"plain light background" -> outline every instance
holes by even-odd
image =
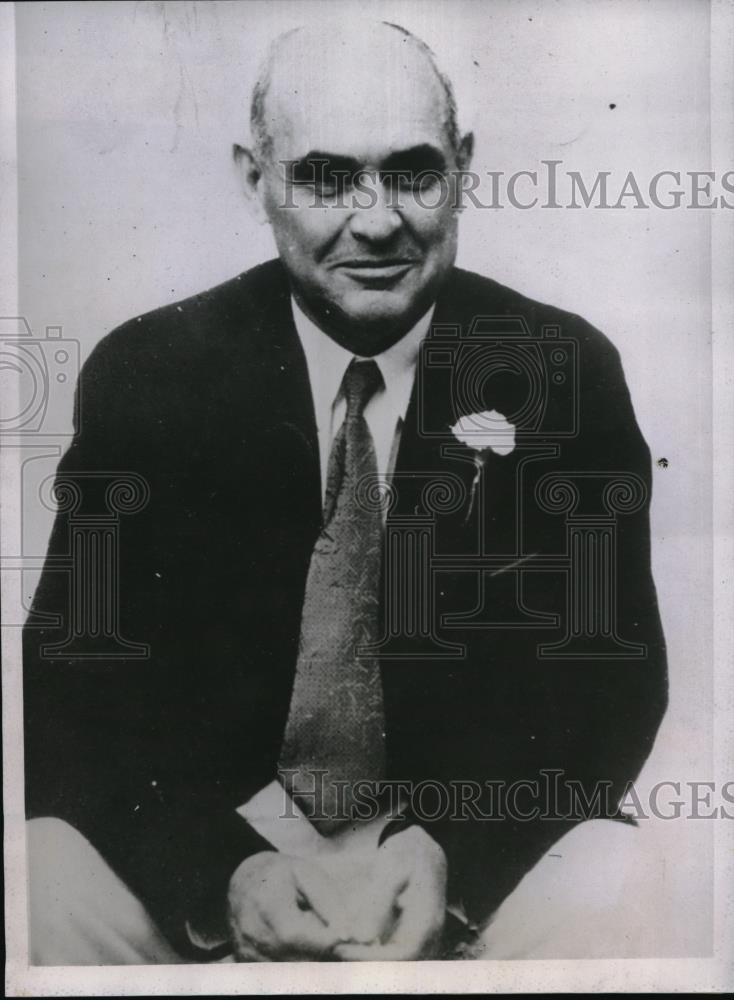
[[[456,85],[461,120],[476,133],[475,171],[540,169],[540,160],[558,159],[590,180],[598,170],[611,170],[614,191],[631,169],[644,185],[656,171],[709,169],[709,9],[698,0],[517,2],[303,2],[28,4],[17,7],[20,308],[38,335],[51,324],[80,341],[84,357],[107,331],[132,316],[211,286],[275,254],[268,230],[250,222],[230,156],[232,141],[246,142],[248,97],[256,68],[269,40],[281,30],[313,20],[324,25],[363,15],[397,21],[428,41]],[[708,780],[711,775],[711,475],[710,214],[704,210],[516,210],[464,212],[458,263],[539,298],[582,314],[609,335],[621,352],[639,421],[654,457],[668,459],[668,468],[656,467],[653,506],[653,563],[670,655],[671,706],[640,784],[641,789],[657,780]],[[690,954],[705,954],[711,930],[711,823],[693,820],[676,824],[669,871],[684,910],[675,915],[688,926]],[[48,511],[27,511],[34,528],[27,555],[42,554],[50,524]]]

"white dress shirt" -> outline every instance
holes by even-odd
[[[411,395],[420,345],[429,328],[433,312],[433,306],[398,343],[374,358],[383,377],[384,387],[378,390],[365,407],[364,415],[374,441],[378,474],[389,481],[393,471],[403,425]],[[292,299],[294,323],[305,354],[314,405],[320,454],[322,498],[325,494],[329,456],[332,443],[344,420],[347,405],[340,388],[344,375],[355,355],[339,345],[315,325]],[[281,784],[275,780],[237,810],[255,829],[278,849],[291,854],[310,855],[317,851],[322,838],[293,802],[288,804],[289,818],[283,819],[287,796]]]
[[[377,390],[365,407],[364,415],[372,436],[376,454],[378,475],[388,480],[393,471],[403,424],[411,396],[420,345],[428,330],[433,312],[433,305],[409,332],[389,349],[374,357],[383,379],[384,387]],[[329,458],[333,441],[343,422],[346,411],[346,402],[341,391],[342,380],[351,361],[357,356],[342,347],[317,327],[292,299],[294,322],[305,354],[312,393],[318,434],[321,471],[322,499],[325,494]]]

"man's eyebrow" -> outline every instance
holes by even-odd
[[[446,159],[442,151],[433,145],[426,143],[392,153],[384,160],[380,167],[382,171],[390,172],[409,171],[417,174],[424,170],[445,171],[447,167]]]
[[[442,151],[429,143],[425,143],[392,152],[376,166],[379,172],[410,172],[416,174],[426,170],[445,171],[447,167],[446,159]],[[354,157],[342,154],[318,150],[311,150],[298,160],[289,162],[296,176],[313,178],[328,172],[337,172],[352,175],[366,168],[364,163]]]
[[[317,150],[312,150],[296,161],[288,161],[296,175],[307,176],[317,179],[324,172],[339,172],[353,174],[361,168],[361,164],[356,158]]]

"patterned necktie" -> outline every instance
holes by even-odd
[[[361,648],[377,642],[382,539],[382,516],[378,505],[359,503],[359,482],[378,473],[374,447],[363,412],[369,400],[384,383],[376,362],[351,360],[341,386],[347,405],[345,419],[332,445],[328,469],[323,525],[311,558],[305,592],[297,666],[279,765],[282,771],[297,772],[283,781],[301,808],[324,833],[349,817],[336,818],[351,804],[350,786],[357,780],[378,781],[384,777],[384,706],[378,659],[374,654],[360,655]],[[341,797],[336,782],[343,782]]]

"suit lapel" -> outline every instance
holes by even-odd
[[[264,308],[256,313],[253,333],[255,377],[250,381],[257,384],[256,391],[260,443],[265,463],[264,474],[272,489],[279,494],[277,508],[283,514],[283,505],[293,508],[293,517],[289,519],[288,530],[315,539],[321,515],[320,461],[314,406],[305,357],[293,320],[288,282],[279,263],[269,277],[267,293],[263,296]]]
[[[396,462],[394,484],[397,500],[393,513],[434,515],[444,528],[451,526],[453,544],[477,546],[475,507],[472,503],[473,484],[476,472],[473,450],[459,443],[451,429],[459,418],[469,412],[456,371],[458,354],[473,318],[471,304],[460,300],[453,275],[438,300],[430,328],[419,353],[413,389]],[[493,475],[506,470],[507,462],[495,469],[494,455],[485,455],[488,469]]]
[[[493,556],[499,565],[511,565],[517,557],[516,533],[518,452],[500,456],[489,450],[481,451],[481,470],[478,474],[477,451],[458,441],[451,429],[460,417],[501,406],[491,398],[492,384],[478,385],[476,394],[462,383],[462,351],[466,351],[466,338],[477,313],[477,304],[461,294],[454,276],[438,300],[429,332],[421,348],[412,395],[403,430],[393,478],[394,503],[387,520],[386,562],[394,561],[404,539],[414,531],[428,549],[422,560],[427,579],[422,598],[428,604],[432,641],[392,640],[385,645],[385,657],[398,656],[449,660],[462,657],[470,636],[459,623],[476,608],[486,618],[488,572],[476,565],[480,557]],[[385,580],[385,609],[407,600],[405,594],[389,593],[390,587],[406,590],[404,579],[388,567]],[[499,579],[514,592],[515,576],[509,573]],[[492,302],[480,303],[486,315],[492,309]],[[394,621],[387,631],[399,631],[402,623]],[[454,624],[447,628],[445,623],[453,617]]]

